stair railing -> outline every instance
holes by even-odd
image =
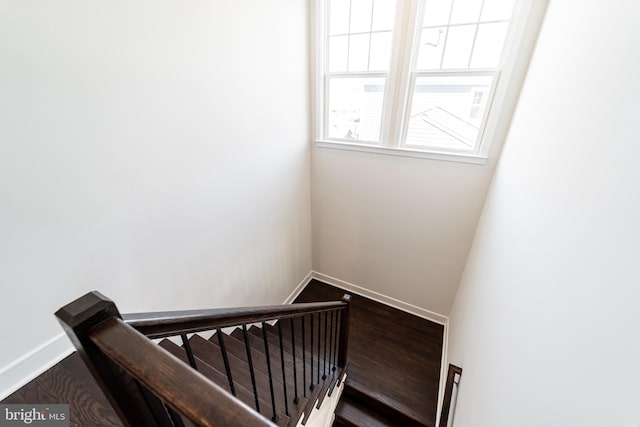
[[[272,363],[269,357],[273,342],[268,342],[267,322],[276,321],[285,408],[280,408],[289,416],[286,376],[293,374],[294,394],[292,401],[296,404],[331,375],[326,392],[330,394],[340,383],[347,365],[347,357],[350,311],[350,296],[345,295],[341,301],[273,306],[129,314],[121,315],[113,302],[98,292],[90,292],[60,309],[56,315],[83,360],[126,427],[150,426],[181,427],[185,425],[184,417],[196,426],[220,427],[244,425],[259,426],[273,425],[263,415],[267,408],[261,408],[256,386],[247,326],[256,323],[262,325],[262,335],[267,362],[271,399],[270,417],[272,422],[278,422],[278,410],[275,402]],[[253,409],[235,398],[235,388],[222,328],[241,327],[244,339],[255,401]],[[215,330],[229,385],[229,392],[198,372],[198,363],[189,343],[188,334]],[[187,364],[157,345],[151,339],[178,337],[182,342]],[[290,333],[293,359],[291,372],[287,374],[283,350],[283,334]],[[302,359],[302,373],[298,372],[296,359],[297,349]],[[302,396],[298,395],[298,375],[302,376]]]
[[[457,391],[462,373],[462,368],[459,367],[452,364],[449,364],[445,388],[443,398],[443,403],[441,411],[439,427],[447,427],[449,424],[449,418],[452,407],[452,398],[454,391],[454,385]],[[453,408],[455,411],[455,402]],[[457,393],[456,395],[456,401],[457,399]]]

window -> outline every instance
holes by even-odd
[[[318,90],[318,127],[316,139],[330,142],[407,151],[464,156],[484,156],[488,150],[488,142],[484,141],[490,116],[493,112],[497,86],[500,81],[504,59],[503,51],[506,42],[515,32],[511,29],[515,7],[533,0],[318,0],[322,3],[319,29]]]
[[[395,8],[395,0],[332,0],[328,9],[329,13],[327,43],[328,49],[326,79],[327,100],[326,131],[328,138],[336,140],[353,140],[378,143],[381,139],[382,114],[384,101],[384,94],[390,68]]]

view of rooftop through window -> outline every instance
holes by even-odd
[[[413,19],[415,30],[395,28],[397,0],[327,0],[325,86],[325,137],[335,140],[354,141],[426,150],[432,149],[456,152],[476,151],[491,100],[515,0],[423,0]],[[402,123],[398,125],[401,130],[399,141],[382,141],[383,113],[390,108],[402,108],[405,112]],[[391,73],[403,72],[408,72],[405,88],[393,88],[402,93],[392,93],[387,87]],[[404,45],[395,39],[401,30],[410,32]],[[393,48],[402,51],[403,55],[393,55]],[[402,59],[410,62],[409,66],[402,67]],[[393,106],[391,99],[401,100]]]

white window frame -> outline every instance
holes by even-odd
[[[489,76],[493,77],[495,83],[490,88],[486,105],[480,124],[479,133],[475,144],[476,148],[474,151],[464,150],[458,150],[453,148],[445,149],[434,148],[433,151],[451,154],[478,154],[482,142],[487,120],[490,113],[492,101],[500,74],[500,70],[485,70],[476,69],[462,71],[448,70],[444,71],[440,70],[428,71],[414,71],[410,79],[411,80],[406,97],[405,106],[405,115],[398,125],[402,127],[400,140],[399,141],[400,147],[425,151],[430,151],[430,149],[422,149],[407,142],[407,136],[409,129],[409,122],[408,118],[413,100],[413,96],[415,92],[416,80],[421,77],[460,76]]]
[[[389,78],[389,72],[380,72],[376,71],[372,72],[366,71],[368,72],[328,72],[324,73],[324,91],[323,95],[324,101],[322,109],[324,113],[323,118],[323,122],[326,127],[329,120],[329,107],[328,102],[329,96],[329,82],[331,78],[385,78],[388,84]],[[365,144],[374,143],[373,141],[361,140],[356,141],[347,139],[335,138],[335,137],[330,139],[332,141],[350,143],[361,143]],[[385,109],[383,105],[381,128],[378,135],[379,142],[383,142],[384,117]],[[389,92],[388,85],[385,84],[383,99],[387,97]],[[327,128],[324,126],[323,131],[324,133],[328,132]]]
[[[311,35],[312,54],[311,59],[313,138],[317,147],[330,148],[470,163],[483,164],[501,147],[509,126],[548,2],[548,0],[516,0],[510,26],[507,35],[501,62],[497,69],[417,71],[413,72],[417,54],[417,44],[420,40],[422,8],[425,0],[398,0],[392,46],[391,67],[389,72],[336,73],[325,72],[327,59],[326,42],[328,32],[325,5],[326,0],[313,0]],[[425,75],[452,75],[456,73],[463,75],[476,75],[486,73],[494,76],[495,81],[487,95],[486,106],[475,151],[462,151],[450,149],[414,147],[404,143],[408,126],[407,118],[410,113],[412,92],[416,78]],[[340,74],[347,76],[386,77],[379,144],[349,140],[330,139],[325,136],[325,125],[328,121],[328,75],[336,76]]]

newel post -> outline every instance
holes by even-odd
[[[348,353],[349,333],[350,313],[351,297],[349,294],[345,294],[341,300],[346,303],[346,306],[341,312],[340,334],[339,339],[338,367],[342,368],[346,367]]]
[[[101,322],[113,318],[122,318],[114,302],[96,291],[86,294],[58,310],[55,315],[75,347],[78,353],[99,385],[116,412],[126,427],[157,426],[158,421],[150,409],[149,404],[138,384],[123,370],[112,362],[90,339],[91,334]]]

